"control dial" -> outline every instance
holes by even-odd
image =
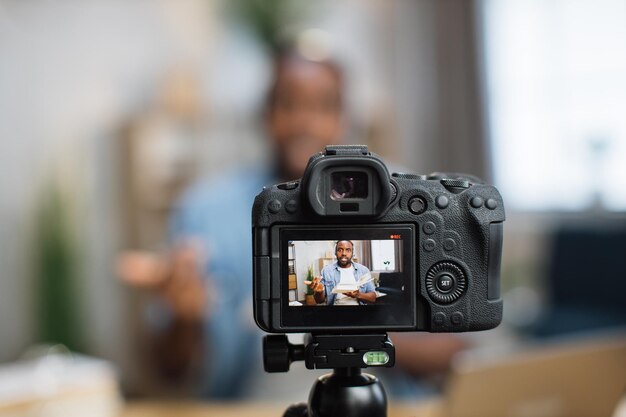
[[[463,192],[471,186],[471,183],[467,180],[461,178],[455,179],[448,178],[440,179],[440,182],[446,189],[452,193],[457,194]]]
[[[442,304],[448,304],[453,302],[460,298],[466,290],[467,284],[467,280],[465,274],[461,268],[452,262],[444,261],[433,265],[426,274],[426,288],[429,295],[435,302]]]

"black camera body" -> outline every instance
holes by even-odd
[[[396,173],[390,175],[383,161],[364,146],[327,146],[325,151],[311,157],[302,179],[267,187],[256,197],[252,212],[254,317],[259,328],[271,333],[308,332],[319,334],[356,334],[392,331],[463,332],[491,329],[501,323],[500,265],[505,215],[502,198],[494,186],[481,183],[477,178],[455,174],[420,175]],[[350,248],[353,283],[345,282],[345,260],[337,255],[338,241]],[[311,277],[323,285],[324,301],[311,297]],[[353,295],[357,293],[371,293],[367,301]]]

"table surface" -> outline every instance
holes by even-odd
[[[266,403],[225,403],[151,402],[131,402],[124,409],[120,417],[207,417],[211,416],[222,417],[239,417],[243,416],[266,417],[281,417],[285,409],[285,405]],[[440,417],[440,403],[436,401],[429,401],[412,404],[403,403],[397,404],[390,404],[387,417]]]

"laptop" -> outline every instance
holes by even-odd
[[[611,417],[626,393],[626,331],[611,337],[561,342],[547,346],[530,348],[520,353],[497,359],[463,358],[455,364],[452,375],[448,381],[442,406],[442,415],[453,417]]]

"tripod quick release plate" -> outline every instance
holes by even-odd
[[[350,367],[361,368],[376,366],[392,367],[395,363],[395,348],[386,334],[373,334],[369,335],[307,335],[308,339],[305,350],[305,364],[308,369],[330,369]]]
[[[304,345],[294,345],[289,343],[286,335],[269,335],[264,338],[264,367],[267,372],[288,372],[291,361],[304,360],[307,369],[365,368],[374,366],[379,367],[393,367],[395,363],[395,348],[387,334],[343,335],[316,335],[306,334]]]

